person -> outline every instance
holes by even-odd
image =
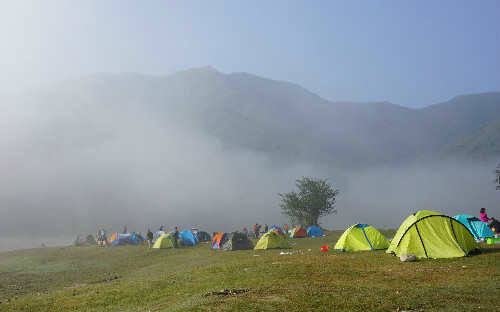
[[[159,228],[159,231],[163,231],[164,227],[162,224]]]
[[[485,208],[481,208],[480,211],[479,217],[481,221],[485,223],[489,223],[491,218],[488,218],[486,211],[486,209]]]
[[[284,231],[287,236],[289,229],[289,228],[288,224],[285,224],[284,227]]]
[[[107,247],[108,245],[107,235],[107,231],[104,229],[102,229],[102,237],[103,245]]]
[[[148,228],[147,236],[148,246],[149,247],[151,247],[152,242],[153,238],[153,234],[151,230]]]
[[[495,234],[496,234],[500,232],[500,222],[492,217],[488,217],[487,213],[485,208],[481,208],[480,211],[480,220],[483,222],[487,223],[488,225]]]
[[[179,232],[177,226],[174,229],[174,248],[178,248],[178,244]]]
[[[260,227],[258,223],[256,223],[253,228],[254,232],[255,238],[258,238],[259,237],[259,233]]]
[[[100,246],[102,244],[102,240],[101,229],[98,229],[96,237],[97,237],[97,240],[96,241],[98,246]]]
[[[264,232],[267,233],[269,229],[269,226],[266,224],[265,223]]]

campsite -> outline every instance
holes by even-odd
[[[333,311],[446,312],[500,310],[500,0],[329,1],[139,0],[0,0],[0,312],[89,312],[254,311],[284,312]]]
[[[289,249],[220,251],[212,249],[209,242],[175,249],[156,249],[141,245],[128,245],[104,248],[94,246],[80,247],[55,247],[14,251],[0,254],[0,311],[199,311],[241,311],[245,310],[272,311],[466,311],[498,311],[500,304],[498,296],[500,277],[500,245],[480,243],[481,253],[465,257],[442,259],[425,259],[414,262],[400,262],[399,258],[380,251],[341,252],[331,250],[344,231],[326,231],[323,237],[288,239]],[[379,230],[384,236],[392,237],[396,230]],[[323,254],[319,248],[329,244],[330,250]],[[223,295],[210,295],[215,292]]]

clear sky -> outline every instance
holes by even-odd
[[[37,1],[5,0],[0,3],[0,93],[17,91],[27,86],[35,86],[94,72],[133,72],[165,74],[188,68],[210,65],[224,72],[248,72],[265,77],[297,83],[328,99],[335,100],[376,101],[385,100],[408,106],[423,106],[442,101],[459,94],[500,90],[500,1],[422,1],[241,1]]]

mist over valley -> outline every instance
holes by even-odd
[[[121,231],[126,224],[129,231],[143,232],[164,225],[168,228],[197,226],[210,231],[232,231],[250,227],[254,223],[281,224],[289,222],[280,212],[278,194],[293,189],[295,179],[305,176],[327,178],[340,192],[337,204],[338,214],[321,219],[322,227],[340,229],[357,222],[370,223],[382,228],[396,228],[408,214],[421,209],[435,210],[451,215],[462,213],[475,214],[480,207],[487,207],[492,215],[499,215],[498,196],[493,181],[500,148],[500,93],[461,95],[444,102],[414,109],[386,102],[352,102],[330,101],[296,84],[268,79],[245,73],[223,73],[211,67],[202,67],[161,76],[126,73],[104,73],[81,77],[16,95],[1,97],[0,148],[0,167],[3,177],[0,187],[0,204],[2,208],[0,249],[19,247],[21,243],[8,243],[10,238],[22,241],[23,248],[71,240],[79,233],[94,233],[100,226],[112,231]]]

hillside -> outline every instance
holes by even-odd
[[[217,138],[228,148],[242,148],[263,152],[278,162],[313,162],[328,165],[359,167],[410,161],[426,158],[439,159],[444,147],[461,139],[500,117],[500,93],[493,93],[461,96],[446,102],[415,110],[385,102],[363,103],[328,101],[295,84],[267,79],[244,73],[223,74],[210,67],[184,71],[165,77],[134,74],[98,74],[78,80],[69,81],[44,92],[43,97],[36,93],[34,102],[42,100],[44,107],[56,107],[61,110],[80,110],[80,117],[91,120],[103,110],[111,112],[114,117],[119,119],[122,112],[132,108],[138,108],[152,115],[157,120],[175,118],[192,127]],[[471,157],[483,158],[483,153],[494,154],[487,145],[470,152]]]
[[[487,158],[490,157],[499,157],[500,153],[500,119],[488,123],[484,126],[459,140],[456,143],[446,146],[443,154],[449,157],[453,157],[471,159],[481,157]]]
[[[482,254],[463,258],[418,261],[413,263],[401,263],[397,258],[381,252],[362,252],[350,253],[334,252],[331,248],[342,232],[329,232],[327,237],[296,239],[292,241],[291,255],[280,255],[281,250],[255,251],[251,250],[227,252],[211,250],[207,244],[178,249],[155,250],[142,246],[125,246],[109,248],[87,247],[64,247],[24,250],[0,254],[0,311],[311,311],[466,311],[475,310],[494,311],[500,309],[500,302],[497,296],[500,270],[500,248],[484,244]],[[233,295],[211,295],[226,289],[239,289],[247,292]],[[321,245],[330,245],[330,251],[325,254],[320,253]]]

